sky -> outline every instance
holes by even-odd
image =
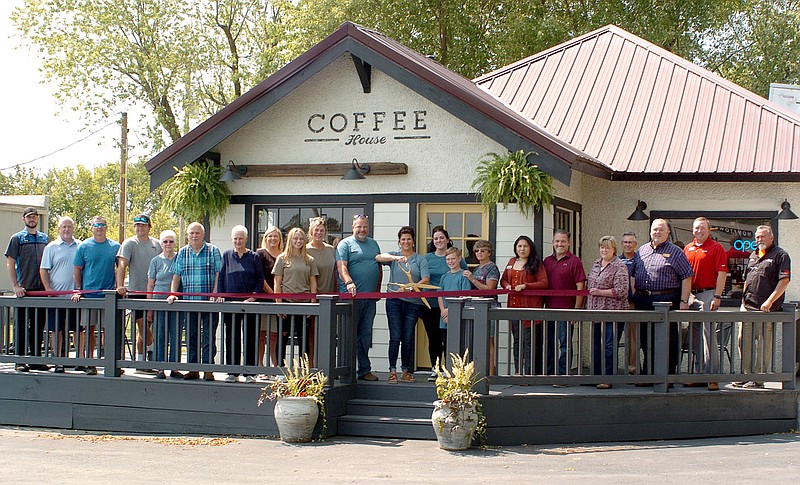
[[[39,60],[20,44],[19,34],[9,18],[13,8],[23,5],[23,0],[1,0],[0,5],[0,56],[2,60],[4,76],[0,76],[0,91],[3,95],[2,112],[0,119],[0,137],[5,155],[0,162],[0,171],[6,175],[13,173],[15,165],[43,157],[24,166],[35,167],[42,173],[54,167],[59,168],[74,167],[81,165],[91,168],[120,160],[119,138],[120,134],[119,115],[107,121],[88,127],[80,114],[58,104],[53,96],[58,87],[52,81],[43,83],[43,74],[38,71]],[[136,127],[129,125],[129,161],[135,161],[137,155],[146,155],[136,151]],[[129,124],[137,118],[129,115]]]

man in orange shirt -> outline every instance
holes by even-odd
[[[691,308],[703,311],[715,311],[719,308],[727,276],[727,255],[722,245],[710,238],[710,223],[705,217],[698,217],[693,223],[694,240],[683,249],[694,272],[691,285],[692,299]],[[691,322],[691,334],[692,352],[695,364],[696,373],[719,373],[719,352],[716,335],[716,322]],[[719,390],[718,382],[708,382],[708,390]],[[702,383],[686,383],[685,387],[702,386]]]

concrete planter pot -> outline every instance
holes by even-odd
[[[289,443],[307,442],[311,441],[314,428],[319,416],[319,409],[316,400],[311,397],[281,397],[276,400],[274,411],[274,416],[277,423],[280,434],[281,440]]]
[[[469,405],[463,409],[457,410],[453,410],[450,406],[439,401],[435,401],[431,420],[440,448],[450,451],[456,451],[470,449],[473,437],[478,424],[479,415],[476,408],[476,404]]]

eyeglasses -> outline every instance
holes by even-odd
[[[106,227],[107,224],[106,223],[102,223],[98,222],[91,225],[94,227]]]
[[[160,242],[163,244],[175,244],[175,241],[173,240],[164,240]]]
[[[368,216],[361,214],[356,214],[353,216],[353,220],[365,219],[368,220],[369,218]]]
[[[143,223],[148,224],[150,223],[148,219],[143,217],[135,217],[134,219],[134,223]]]

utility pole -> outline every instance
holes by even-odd
[[[119,213],[119,236],[118,240],[120,243],[125,239],[126,207],[127,168],[128,150],[128,145],[127,136],[128,130],[127,113],[123,111],[121,121],[121,143],[120,176],[120,190]]]

